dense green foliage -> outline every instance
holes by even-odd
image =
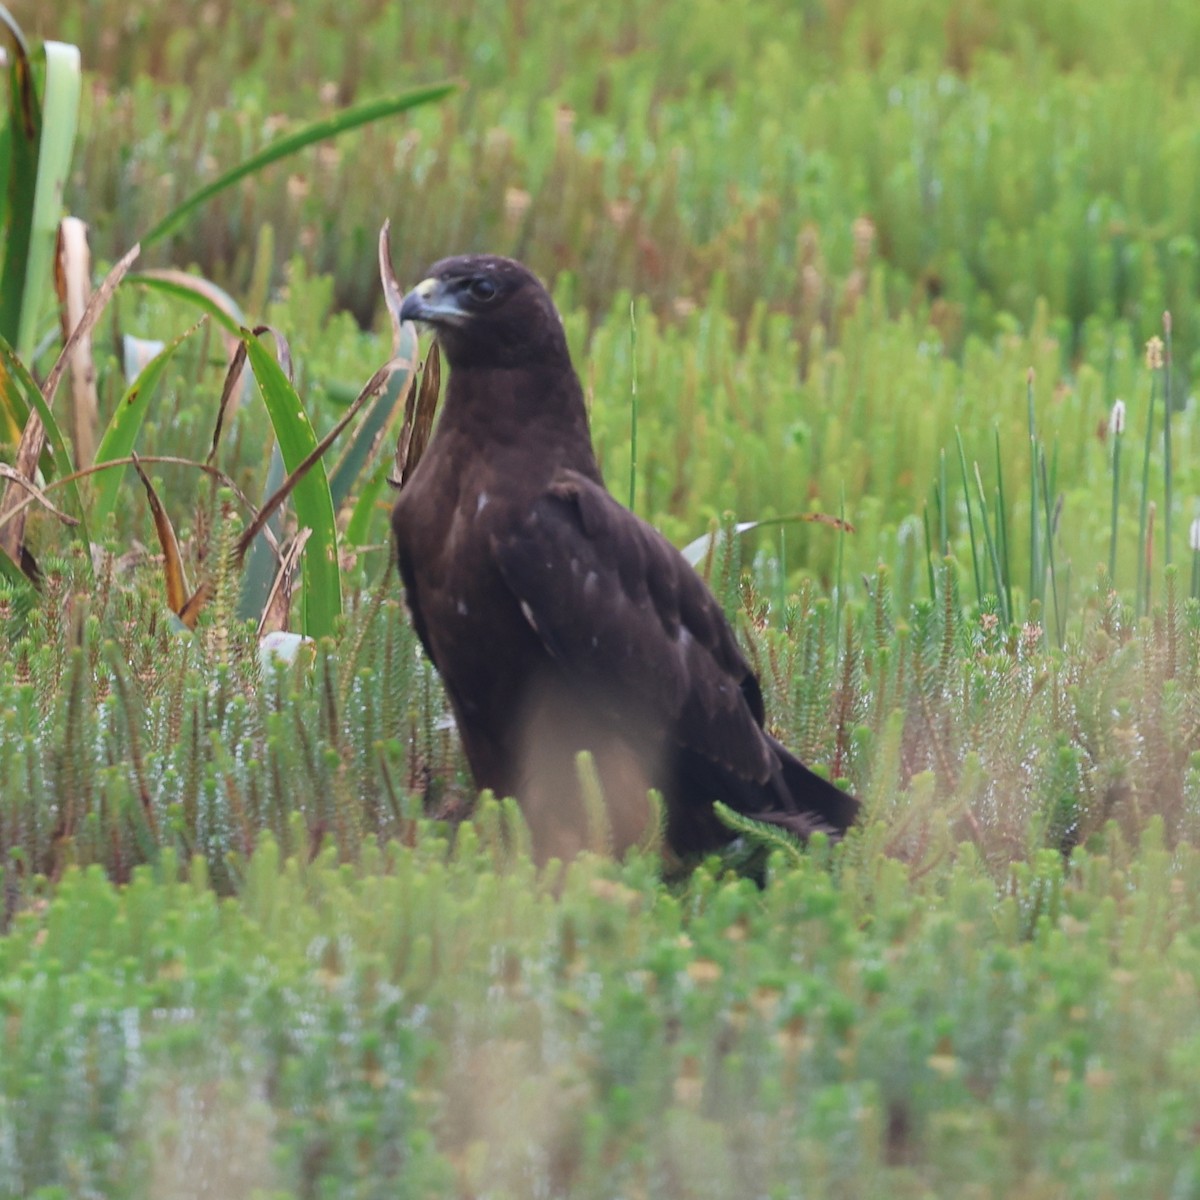
[[[418,117],[407,132],[377,128],[298,169],[289,167],[211,208],[175,250],[244,286],[260,221],[273,223],[280,266],[296,245],[337,279],[340,299],[365,315],[378,305],[367,261],[383,215],[401,224],[401,278],[421,268],[436,248],[513,251],[547,274],[570,268],[592,313],[603,314],[614,289],[629,288],[662,306],[707,295],[714,277],[725,276],[733,315],[744,321],[760,299],[811,323],[832,324],[863,250],[853,220],[871,218],[893,301],[940,296],[939,323],[955,348],[966,330],[991,336],[1003,311],[1028,321],[1039,294],[1078,329],[1091,316],[1127,318],[1144,340],[1169,304],[1183,328],[1193,328],[1200,239],[1200,147],[1194,133],[1200,16],[1181,0],[1160,6],[1150,20],[1138,0],[1032,6],[1026,3],[802,3],[762,0],[735,22],[722,4],[683,6],[636,0],[599,10],[574,0],[536,6],[484,0],[419,9],[366,2],[349,22],[315,0],[278,10],[216,3],[181,22],[173,5],[143,6],[132,16],[115,0],[65,4],[54,35],[78,42],[107,85],[92,95],[89,139],[75,181],[76,208],[94,211],[112,251],[126,246],[202,174],[214,174],[269,137],[280,122],[411,83],[458,75],[470,86],[457,104]]]
[[[1197,1183],[1197,909],[1200,863],[1191,849],[1169,855],[1152,825],[1135,853],[1114,835],[1105,854],[1078,852],[1065,876],[1059,856],[1046,852],[1015,871],[1003,897],[969,850],[918,883],[898,860],[847,852],[786,867],[765,891],[700,870],[683,896],[663,890],[652,861],[578,863],[557,895],[504,852],[496,807],[460,828],[452,851],[439,830],[421,823],[406,846],[366,853],[359,869],[337,868],[331,854],[281,863],[272,843],[256,855],[235,902],[218,902],[197,865],[190,885],[176,884],[173,857],[118,891],[97,870],[68,876],[48,903],[21,917],[0,946],[0,997],[7,1011],[5,1053],[0,1060],[0,1187],[6,1195],[403,1197],[496,1196],[860,1197],[941,1195],[1063,1197],[1190,1195]]]
[[[1200,138],[1196,125],[1200,6],[1169,0],[1149,19],[1141,0],[1046,5],[758,0],[737,10],[703,0],[338,6],[69,0],[12,7],[27,33],[80,45],[86,96],[66,205],[90,223],[94,254],[112,262],[189,195],[305,123],[448,76],[465,84],[451,99],[355,130],[249,176],[147,250],[141,266],[193,266],[236,298],[236,322],[278,330],[293,383],[247,340],[267,407],[248,374],[217,421],[233,340],[229,315],[191,331],[197,304],[172,285],[125,282],[94,333],[101,423],[138,401],[124,434],[179,535],[181,569],[210,591],[194,632],[174,618],[147,491],[131,470],[63,485],[68,445],[41,459],[48,498],[89,521],[71,531],[39,503],[27,522],[40,590],[0,555],[0,1196],[646,1196],[1136,1197],[1195,1193],[1200,772],[1200,602],[1186,534],[1200,491],[1193,379],[1200,362]],[[374,257],[386,217],[402,281],[442,254],[479,248],[521,255],[549,279],[562,309],[609,486],[681,544],[721,528],[706,570],[761,675],[773,730],[864,798],[866,820],[839,848],[776,848],[763,891],[714,860],[667,884],[651,855],[534,876],[513,807],[474,801],[438,682],[419,653],[386,558],[390,397],[335,442],[310,513],[332,501],[341,532],[324,519],[326,638],[286,668],[261,663],[254,633],[275,564],[228,553],[291,461],[332,427],[391,349]],[[9,357],[0,364],[0,462],[13,462],[28,389]],[[47,300],[28,365],[42,381],[60,348]],[[1173,313],[1166,365],[1143,351]],[[283,541],[297,528],[296,495],[272,526]],[[769,521],[739,538],[732,522]]]
[[[1063,554],[1085,578],[1107,555],[1107,506],[1094,503],[1110,457],[1102,432],[1115,398],[1127,400],[1134,439],[1144,430],[1149,380],[1137,368],[1166,308],[1175,315],[1174,403],[1187,397],[1200,326],[1200,145],[1193,131],[1197,89],[1188,54],[1200,43],[1200,15],[1184,4],[1151,23],[1134,0],[1035,11],[1027,5],[760,3],[732,25],[723,7],[632,3],[602,14],[569,0],[532,10],[501,2],[422,10],[363,4],[360,21],[332,21],[322,4],[293,4],[278,12],[217,5],[182,23],[168,4],[137,12],[98,2],[66,5],[53,34],[78,41],[96,74],[68,200],[93,223],[97,248],[114,257],[184,196],[296,122],[407,84],[459,75],[468,86],[453,101],[343,137],[219,197],[149,259],[195,263],[260,317],[296,269],[331,272],[331,301],[369,323],[381,312],[373,254],[377,228],[391,216],[399,277],[411,280],[437,254],[474,248],[516,253],[557,282],[595,402],[597,431],[611,481],[628,478],[630,295],[636,299],[642,428],[641,510],[683,542],[727,508],[744,517],[842,507],[861,531],[845,549],[848,579],[896,557],[894,531],[927,495],[957,426],[993,488],[993,424],[1004,442],[1015,549],[1029,536],[1024,370],[1034,365],[1037,430],[1061,466]],[[378,346],[350,346],[291,313],[276,315],[309,370],[336,356],[342,383],[382,360]],[[1198,492],[1194,422],[1176,437],[1174,556]],[[815,530],[789,531],[788,562],[811,565],[832,585],[835,540]],[[1132,576],[1137,504],[1128,487],[1117,582]],[[947,525],[965,562],[964,513],[954,504]]]

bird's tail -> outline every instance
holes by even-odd
[[[860,802],[811,770],[775,739],[768,737],[780,763],[782,775],[781,802],[779,808],[769,812],[751,814],[756,819],[778,825],[803,837],[820,830],[840,837],[855,822],[860,808]]]
[[[683,793],[725,802],[729,807],[756,821],[773,824],[803,839],[818,831],[839,838],[855,820],[860,802],[811,771],[775,739],[769,741],[779,764],[779,771],[766,783],[749,780],[713,763],[709,757],[683,748],[676,763]],[[667,841],[679,856],[702,853],[734,840],[735,834],[723,824],[709,804],[683,803],[668,807]]]

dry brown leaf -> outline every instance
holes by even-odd
[[[282,559],[263,611],[257,631],[258,640],[272,631],[286,631],[288,627],[290,607],[296,572],[303,550],[312,532],[310,528],[302,528],[293,538]]]
[[[164,559],[163,565],[168,605],[175,614],[180,614],[187,602],[189,589],[177,540],[173,525],[137,455],[132,454],[132,462],[145,488]]]
[[[421,386],[415,391],[410,387],[405,402],[405,413],[394,460],[394,469],[388,481],[395,489],[402,488],[411,476],[426,448],[432,429],[440,391],[440,352],[435,341],[421,367]],[[400,355],[403,322],[400,315],[403,302],[403,293],[392,268],[390,250],[390,221],[385,221],[380,231],[379,244],[379,266],[381,283],[393,327],[393,357]]]
[[[843,518],[837,517],[830,514],[815,512],[810,513],[806,512],[789,519],[813,523],[819,523],[836,528],[844,532],[852,533],[856,532],[855,526]]]
[[[188,630],[194,630],[200,614],[212,591],[211,585],[207,580],[201,582],[195,592],[191,595],[177,614],[180,620]]]
[[[402,488],[410,479],[427,447],[432,431],[440,393],[440,348],[435,340],[431,345],[421,368],[421,381],[414,398],[412,392],[406,405],[405,419],[398,443],[393,481],[395,487]]]
[[[141,455],[138,460],[145,464],[162,464],[189,467],[203,472],[231,491],[238,503],[248,512],[255,512],[255,506],[229,475],[208,463],[171,455]],[[105,470],[115,469],[134,464],[132,456],[109,460],[75,472],[46,485],[45,491],[50,491],[68,482],[74,482]],[[278,546],[269,528],[265,533],[273,549],[278,555]]]
[[[89,336],[102,311],[141,250],[136,244],[111,270],[89,301],[80,320],[68,338],[42,389],[47,406],[52,406],[57,387],[76,347],[82,339]],[[8,521],[8,514],[24,504],[24,491],[10,479],[0,500],[0,545],[14,561],[22,561],[26,514],[22,511]],[[27,480],[33,480],[45,442],[45,432],[40,417],[30,412],[17,449],[15,468]]]
[[[400,353],[402,342],[401,330],[403,323],[400,316],[404,293],[397,280],[391,263],[390,246],[390,220],[385,220],[380,232],[378,249],[380,275],[386,303],[393,324],[393,358]]]
[[[233,398],[237,395],[248,352],[246,343],[239,339],[228,366],[218,408],[210,449],[205,461],[210,466],[215,460],[226,414]]]
[[[64,342],[80,323],[91,295],[90,280],[91,260],[87,237],[87,224],[78,218],[66,217],[60,222],[55,259],[55,283],[59,301]],[[78,339],[69,360],[70,380],[70,409],[68,425],[73,444],[76,466],[85,466],[94,460],[99,420],[91,332]]]
[[[0,477],[5,479],[25,490],[28,494],[22,502],[0,517],[0,524],[13,519],[29,505],[36,502],[68,526],[77,526],[80,521],[57,508],[51,503],[42,490],[14,469],[4,464],[0,464]]]
[[[286,478],[277,490],[267,499],[240,538],[234,550],[234,561],[240,567],[252,542],[298,483],[321,457],[367,402],[382,392],[394,371],[399,367],[408,367],[407,360],[391,360],[374,374],[340,419]]]

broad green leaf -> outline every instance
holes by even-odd
[[[152,228],[141,241],[144,246],[160,239],[175,231],[195,211],[217,194],[268,165],[321,141],[358,127],[443,98],[455,90],[458,85],[447,82],[414,89],[396,96],[380,98],[339,112],[330,117],[308,125],[275,141],[190,196]]]
[[[151,361],[165,349],[167,342],[157,339],[145,339],[126,333],[121,336],[122,370],[126,383],[132,383]]]
[[[278,557],[268,540],[265,532],[260,532],[253,540],[244,565],[239,595],[237,614],[240,620],[259,620],[267,603],[278,567]],[[266,481],[262,493],[263,502],[273,495],[283,483],[286,473],[278,442],[272,448]],[[267,523],[277,542],[283,534],[280,513],[276,512]]]
[[[96,464],[129,457],[132,451],[152,399],[172,358],[182,343],[194,334],[203,323],[202,319],[172,341],[146,365],[129,387],[114,411],[97,448]],[[124,475],[123,471],[112,470],[101,473],[96,484],[92,518],[98,529],[116,508]]]
[[[5,183],[3,218],[3,270],[0,274],[0,335],[11,344],[18,344],[22,300],[24,293],[37,185],[37,166],[42,114],[37,98],[32,66],[23,33],[7,10],[0,5],[0,19],[12,37],[13,60],[8,72],[9,116],[5,125],[4,160],[0,167]],[[10,414],[19,430],[24,424],[25,414],[19,411]]]
[[[26,270],[23,286],[16,349],[26,361],[31,361],[36,340],[38,321],[53,279],[53,258],[58,226],[63,214],[63,193],[71,162],[77,129],[82,85],[80,54],[75,46],[57,42],[48,42],[44,44],[45,78],[41,117],[41,134],[37,157],[37,174]]]
[[[418,345],[415,327],[406,321],[403,328],[404,341],[395,357],[406,359],[409,364],[407,370],[398,367],[391,377],[385,390],[371,406],[356,426],[345,449],[330,474],[330,483],[335,509],[340,509],[351,493],[384,435],[401,411],[418,366]]]
[[[21,390],[7,372],[2,362],[0,362],[0,442],[16,443],[28,418],[29,408]]]
[[[315,638],[332,635],[341,612],[340,574],[335,513],[324,464],[319,460],[296,484],[292,496],[297,523],[312,530],[302,562],[301,616],[302,632]],[[317,446],[317,438],[299,397],[280,366],[261,341],[248,330],[242,330],[250,364],[263,396],[283,460],[290,475]]]
[[[344,536],[349,544],[360,547],[366,543],[370,532],[371,519],[385,489],[390,465],[389,461],[385,460],[378,465],[362,488],[354,503]]]
[[[194,305],[210,316],[227,333],[236,339],[240,338],[245,321],[241,308],[224,290],[200,276],[191,276],[179,271],[148,271],[128,274],[125,278],[124,283],[139,285]]]

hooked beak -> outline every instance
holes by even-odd
[[[400,312],[400,319],[404,321],[417,321],[432,324],[460,324],[468,315],[458,304],[456,298],[446,286],[444,281],[434,278],[426,278],[404,296]]]

